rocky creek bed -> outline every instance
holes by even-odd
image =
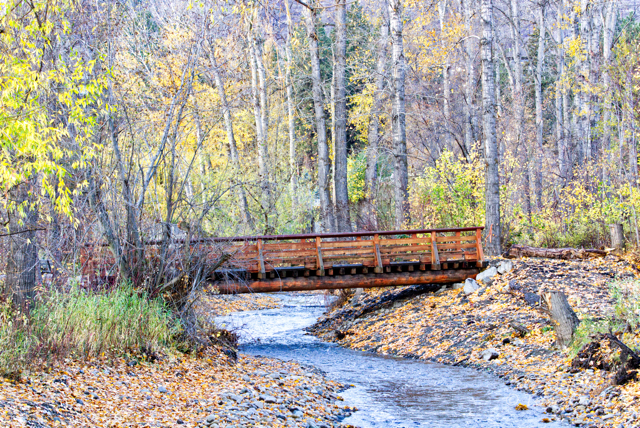
[[[381,292],[370,292],[323,317],[309,330],[320,338],[357,350],[470,367],[499,376],[506,385],[534,395],[547,412],[542,421],[564,420],[578,426],[599,427],[639,427],[640,382],[634,381],[622,386],[611,386],[611,373],[596,369],[571,370],[571,352],[555,348],[553,328],[541,306],[539,294],[544,288],[563,291],[580,318],[601,318],[611,313],[613,301],[609,285],[611,281],[635,277],[635,271],[630,263],[615,257],[588,261],[569,261],[541,259],[523,259],[514,261],[510,270],[472,287],[454,286],[429,293],[427,288],[412,287]],[[527,333],[523,337],[513,326],[526,328]],[[640,342],[636,336],[629,345],[637,348]],[[491,264],[496,265],[501,261],[495,259]]]

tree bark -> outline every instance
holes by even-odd
[[[346,15],[346,0],[337,0],[334,11],[335,15],[335,76],[335,148],[334,156],[335,164],[334,172],[335,190],[335,204],[338,232],[348,232],[352,231],[349,208],[347,173],[347,143],[346,126],[347,122],[346,91],[346,44],[347,38]]]
[[[515,137],[516,149],[520,163],[520,169],[522,184],[522,193],[523,211],[529,223],[531,223],[531,210],[530,183],[528,167],[528,149],[524,139],[525,111],[523,87],[523,71],[521,57],[520,13],[518,0],[511,0],[510,5],[512,27],[511,31],[514,45],[513,52],[514,88],[513,98],[514,100],[514,107]]]
[[[408,202],[408,165],[406,139],[405,94],[405,59],[403,47],[403,28],[402,15],[403,9],[402,0],[389,0],[389,11],[392,46],[393,78],[393,91],[394,97],[392,115],[393,139],[394,169],[394,193],[396,226],[399,230],[409,221]]]
[[[443,111],[444,119],[445,141],[446,146],[450,151],[453,147],[453,134],[450,128],[451,112],[451,93],[450,70],[451,65],[448,54],[442,67],[443,89]],[[440,0],[438,5],[441,47],[444,52],[446,48],[446,41],[444,36],[445,28],[445,19],[447,7],[447,0]],[[463,156],[467,157],[467,153],[463,153]]]
[[[252,38],[250,49],[250,60],[252,79],[252,92],[254,108],[254,116],[256,128],[256,135],[258,150],[258,160],[259,174],[261,193],[261,205],[263,218],[265,218],[265,233],[269,234],[271,230],[270,223],[268,219],[271,213],[270,206],[271,197],[270,193],[268,163],[268,150],[266,136],[266,130],[264,127],[264,113],[262,112],[263,104],[261,101],[261,91],[258,74],[258,62],[262,60],[258,56],[255,40]]]
[[[305,7],[303,11],[310,54],[310,59],[312,71],[312,93],[313,97],[318,150],[318,163],[317,167],[318,179],[318,187],[321,211],[320,216],[322,230],[325,232],[334,232],[334,216],[332,204],[331,205],[329,174],[329,157],[324,109],[324,102],[322,88],[322,80],[320,70],[320,63],[318,45],[318,39],[316,30],[315,11]]]
[[[296,153],[297,149],[297,145],[295,129],[295,112],[293,96],[293,85],[291,79],[291,72],[293,65],[293,58],[291,50],[291,40],[293,32],[293,25],[290,10],[290,0],[285,0],[287,19],[287,36],[285,46],[286,64],[285,77],[285,81],[287,101],[289,137],[289,165],[291,177],[290,182],[292,198],[292,209],[295,217],[298,205],[297,192],[298,184],[297,157]]]
[[[571,344],[574,332],[580,321],[569,304],[566,297],[562,292],[556,291],[542,293],[542,298],[546,305],[550,315],[551,320],[555,326],[556,342],[560,348],[565,348]]]
[[[609,182],[609,166],[611,146],[612,97],[611,78],[610,70],[611,64],[611,52],[616,23],[617,14],[617,10],[613,1],[606,3],[606,10],[604,18],[603,49],[604,64],[603,71],[604,96],[603,117],[602,160],[603,158],[602,175],[604,184]]]
[[[635,118],[635,99],[633,95],[633,75],[630,69],[627,73],[627,79],[625,85],[625,102],[626,128],[626,137],[628,149],[630,178],[629,178],[632,186],[636,187],[638,184],[638,156],[636,143]]]
[[[385,79],[385,67],[387,59],[387,47],[389,35],[387,8],[386,0],[381,6],[380,17],[380,36],[377,47],[377,59],[375,79],[375,87],[370,116],[370,120],[368,133],[367,164],[365,173],[364,194],[364,209],[363,218],[365,225],[373,230],[377,230],[377,218],[374,205],[377,188],[377,170],[379,143],[381,138],[380,125],[380,117],[382,109],[382,101]]]
[[[563,22],[562,18],[564,11],[563,2],[559,2],[556,17],[556,38],[557,48],[556,52],[557,58],[557,73],[555,85],[555,102],[556,130],[557,158],[558,168],[561,184],[564,186],[566,182],[566,171],[567,167],[565,134],[564,121],[564,117],[567,112],[563,110],[563,97],[565,89],[563,84],[564,74],[564,38],[562,26]]]
[[[542,107],[542,77],[545,55],[545,42],[546,34],[545,15],[544,4],[538,10],[538,24],[539,32],[536,69],[535,88],[536,133],[536,150],[535,173],[535,193],[536,207],[537,211],[542,210],[542,162],[544,153],[543,140],[544,125]]]
[[[463,106],[464,126],[464,143],[466,152],[470,153],[475,143],[476,137],[477,121],[475,111],[474,97],[475,91],[475,80],[476,78],[472,33],[473,0],[461,0],[461,4],[463,11],[466,38],[464,42],[465,52],[465,67],[466,71],[465,80],[465,98]]]
[[[482,37],[481,41],[482,73],[483,130],[486,172],[485,180],[486,184],[485,195],[485,229],[487,233],[487,238],[485,244],[485,249],[488,255],[500,255],[501,241],[499,172],[496,130],[495,103],[495,81],[493,51],[493,0],[481,0]]]

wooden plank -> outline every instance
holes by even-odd
[[[263,245],[263,249],[266,251],[289,250],[293,251],[297,250],[314,249],[316,243],[312,242],[310,243],[267,243]]]
[[[414,246],[384,246],[380,248],[381,254],[385,254],[389,252],[413,251],[420,252],[431,252],[431,245],[419,245]]]
[[[470,277],[475,277],[479,272],[479,267],[469,269],[430,271],[421,271],[397,273],[392,273],[384,275],[368,275],[360,274],[354,275],[295,278],[291,277],[282,279],[268,280],[261,280],[245,283],[237,284],[215,283],[222,293],[245,293],[291,291],[301,291],[325,289],[354,288],[367,288],[410,285],[431,284],[440,284],[460,282]]]
[[[436,238],[436,242],[440,243],[441,242],[475,242],[477,237],[473,236],[461,236],[457,235],[455,236],[446,236],[442,237],[442,236]]]
[[[393,245],[412,244],[416,244],[420,243],[425,244],[431,244],[431,238],[395,238],[393,239],[380,239],[379,242],[381,246]]]
[[[322,246],[323,249],[336,248],[351,247],[358,248],[363,247],[367,247],[372,245],[372,240],[361,240],[359,241],[323,241]]]

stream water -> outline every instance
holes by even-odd
[[[532,396],[510,389],[491,375],[471,369],[378,355],[346,349],[305,334],[304,328],[313,324],[325,310],[323,295],[280,295],[284,305],[277,309],[235,313],[215,319],[217,324],[236,331],[240,334],[241,351],[248,354],[267,356],[312,365],[326,372],[328,377],[353,387],[341,393],[346,405],[358,407],[358,411],[343,422],[363,428],[370,427],[551,427],[570,426],[561,422],[543,423],[542,409],[535,406]],[[526,404],[532,410],[516,411],[515,407],[519,403]]]

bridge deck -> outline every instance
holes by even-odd
[[[476,275],[486,266],[483,254],[481,239],[482,227],[464,228],[320,234],[263,236],[231,238],[233,242],[223,250],[232,256],[229,268],[217,271],[212,279],[222,293],[237,293],[312,290],[320,289],[381,287],[394,285],[437,284],[457,282]]]

